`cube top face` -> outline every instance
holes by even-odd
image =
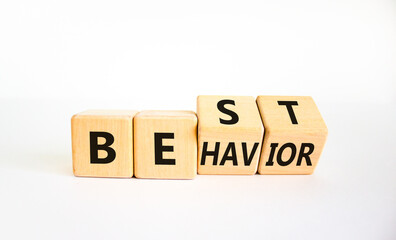
[[[260,96],[256,99],[265,128],[264,141],[262,149],[258,171],[261,174],[312,174],[318,162],[326,141],[327,135],[327,128],[316,105],[311,97],[283,96]]]
[[[257,104],[261,114],[266,131],[280,133],[288,134],[292,132],[294,133],[313,134],[317,133],[320,134],[327,133],[327,127],[315,103],[311,97],[307,96],[257,96]]]
[[[136,111],[123,111],[91,110],[77,114],[72,117],[72,143],[73,171],[75,176],[98,177],[112,177],[129,178],[133,176],[133,143],[132,134],[133,130],[132,121]]]
[[[195,112],[191,111],[163,110],[151,110],[147,111],[143,111],[139,113],[136,117],[141,118],[154,118],[159,119],[163,118],[166,119],[171,118],[176,119],[174,118],[185,119],[190,119],[194,121],[197,121],[197,118]]]
[[[255,133],[263,131],[263,127],[254,97],[248,96],[211,96],[203,95],[197,97],[197,111],[199,122],[198,130],[222,133],[231,133],[237,129],[240,129],[244,134]],[[237,119],[233,113],[229,111],[237,112]]]
[[[94,116],[98,118],[133,118],[138,112],[139,111],[131,110],[87,110],[74,115],[73,118],[89,118]]]
[[[250,175],[256,173],[260,152],[264,130],[258,109],[254,98],[249,96],[199,96],[197,101],[198,127],[198,174],[241,174]]]
[[[197,118],[195,112],[185,111],[143,111],[134,118],[134,155],[135,177],[140,178],[179,179],[191,179],[195,177],[197,172]]]

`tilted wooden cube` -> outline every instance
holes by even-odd
[[[263,136],[264,131],[259,112],[254,98],[249,96],[198,96],[197,102],[198,128],[198,174],[256,174]]]
[[[100,177],[116,177],[131,178],[133,175],[133,140],[132,136],[133,130],[133,118],[137,112],[136,111],[112,110],[90,110],[74,115],[71,120],[72,128],[72,145],[73,171],[75,176]]]
[[[143,111],[136,115],[134,119],[134,135],[135,177],[140,178],[183,179],[191,179],[195,177],[197,173],[197,118],[195,112],[185,111]]]
[[[317,107],[311,97],[283,96],[258,96],[257,102],[264,125],[265,131],[262,151],[258,171],[261,174],[312,174],[317,164],[325,144],[327,136],[327,128]]]

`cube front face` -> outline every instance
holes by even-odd
[[[312,174],[317,164],[325,144],[327,136],[327,128],[319,111],[311,97],[268,96],[258,96],[257,102],[264,125],[265,131],[263,144],[258,171],[261,174]]]
[[[191,179],[195,177],[197,173],[197,118],[195,112],[185,111],[143,111],[136,116],[134,120],[134,143],[135,177],[140,178],[183,179]]]
[[[77,114],[72,117],[72,141],[73,171],[75,176],[96,177],[112,177],[129,178],[133,176],[133,127],[132,122],[136,111],[92,110]]]
[[[197,100],[197,112],[199,121],[198,126],[198,174],[256,174],[264,130],[254,97],[244,96],[199,96]]]

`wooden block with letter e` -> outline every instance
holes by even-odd
[[[256,174],[262,141],[264,131],[259,112],[254,98],[249,96],[198,96],[197,103],[197,113],[199,121],[198,126],[198,174]]]
[[[90,110],[74,115],[71,122],[72,126],[72,143],[73,171],[75,176],[100,177],[118,177],[131,178],[133,175],[133,118],[137,112],[136,111],[112,110]]]
[[[311,97],[273,96],[258,96],[257,102],[264,125],[265,131],[262,151],[258,171],[261,174],[312,174],[317,164],[326,141],[328,131],[324,121],[316,105]]]
[[[197,168],[197,118],[195,112],[185,111],[143,111],[136,115],[134,122],[135,177],[140,178],[179,179],[191,179],[196,176]]]

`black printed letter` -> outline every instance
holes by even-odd
[[[234,142],[230,142],[227,147],[224,154],[222,159],[220,163],[220,165],[224,165],[226,160],[231,160],[233,161],[233,165],[236,166],[238,165],[237,161],[237,157],[236,153],[235,144]],[[232,155],[230,156],[228,156],[229,151],[230,152],[230,150]]]
[[[111,162],[114,161],[115,157],[116,157],[116,153],[114,149],[110,147],[114,142],[114,138],[113,135],[107,132],[90,132],[90,163],[93,164],[106,164]],[[107,156],[104,158],[99,158],[98,155],[98,150],[103,150],[107,152]],[[98,138],[100,137],[105,138],[106,142],[102,145],[98,145]]]
[[[242,142],[242,147],[244,159],[244,165],[246,166],[250,166],[252,160],[259,145],[259,143],[254,143],[254,145],[250,154],[248,158],[248,156],[246,142]]]
[[[311,143],[302,143],[300,151],[297,162],[297,166],[300,166],[302,161],[302,158],[305,158],[307,163],[307,166],[312,166],[312,164],[309,156],[314,150],[314,145]],[[310,148],[309,149],[307,153],[304,153],[305,146],[306,147]]]
[[[277,161],[280,166],[286,166],[290,164],[294,159],[296,154],[296,146],[292,143],[285,143],[279,150],[277,156]],[[282,159],[282,154],[283,152],[288,146],[291,150],[291,155],[289,159],[290,160],[284,161]]]
[[[163,146],[162,143],[162,139],[174,139],[174,133],[154,133],[155,143],[155,164],[158,165],[175,165],[175,159],[163,159],[163,157],[162,153],[165,152],[173,152],[173,146]]]
[[[296,101],[278,101],[278,105],[285,105],[287,109],[292,123],[294,124],[298,124],[297,120],[292,107],[293,105],[298,106],[298,102]]]
[[[274,163],[273,160],[276,148],[277,148],[278,144],[279,143],[271,143],[270,147],[271,149],[268,161],[266,162],[266,166],[273,166]]]
[[[225,120],[220,118],[220,123],[224,124],[233,125],[231,124],[236,124],[239,120],[239,118],[237,114],[233,111],[225,108],[224,105],[228,104],[235,105],[235,101],[233,100],[222,100],[218,102],[217,106],[218,110],[227,115],[231,116],[231,119],[229,120]]]
[[[213,156],[213,165],[217,165],[218,156],[220,144],[220,142],[216,142],[215,146],[215,150],[213,151],[209,151],[207,150],[208,146],[208,142],[204,142],[201,156],[201,161],[200,165],[205,165],[206,156]]]

